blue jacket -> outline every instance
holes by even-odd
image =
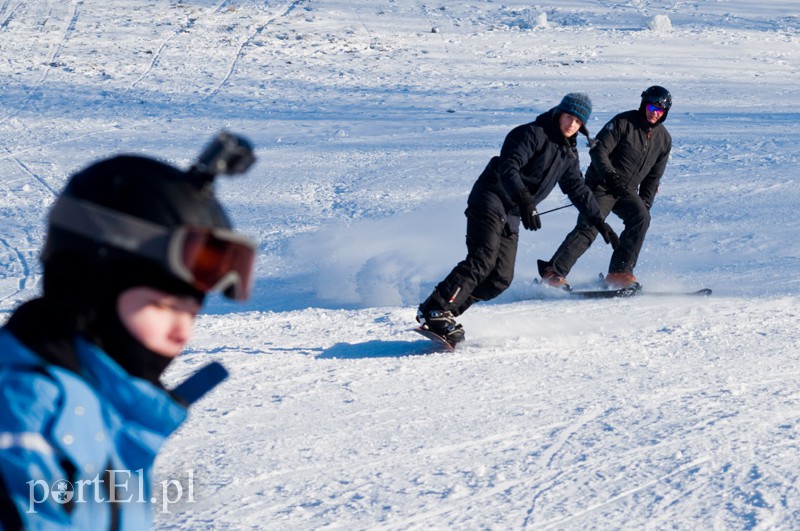
[[[3,503],[13,504],[24,529],[143,530],[152,526],[152,465],[159,449],[167,437],[177,429],[187,416],[187,409],[165,391],[144,380],[132,377],[95,345],[76,336],[74,347],[80,367],[80,374],[46,362],[20,342],[4,327],[0,332],[0,514],[0,526],[13,522],[11,512],[2,508]],[[112,486],[117,503],[110,503]]]

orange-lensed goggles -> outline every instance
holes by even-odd
[[[251,292],[253,267],[255,259],[256,244],[245,236],[228,229],[190,226],[182,226],[172,229],[85,201],[67,196],[60,196],[50,213],[49,223],[53,226],[160,263],[174,275],[202,292],[221,291],[229,298],[237,300],[246,300]]]
[[[183,226],[174,231],[170,239],[169,260],[170,270],[202,292],[223,291],[225,295],[232,299],[243,300],[247,299],[251,291],[252,271],[255,258],[255,245],[247,238],[229,230]]]

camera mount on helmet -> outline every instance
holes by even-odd
[[[252,144],[244,138],[222,130],[209,144],[189,170],[189,174],[195,178],[200,185],[213,181],[217,175],[235,175],[245,173],[256,160]]]

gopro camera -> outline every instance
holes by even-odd
[[[192,167],[191,172],[210,181],[218,175],[235,175],[244,173],[252,166],[256,159],[252,144],[242,137],[223,131],[216,136],[200,155]]]

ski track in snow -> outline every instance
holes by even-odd
[[[62,34],[41,76],[36,82],[32,90],[29,91],[27,96],[23,101],[13,103],[9,108],[13,111],[0,120],[0,125],[17,115],[26,106],[45,83],[53,68],[57,64],[62,51],[76,27],[83,1],[79,0],[70,2],[72,12],[69,16],[67,25]],[[7,26],[13,13],[13,11],[2,25]]]
[[[213,501],[215,523],[235,522],[241,504],[228,497],[246,494],[248,513],[280,527],[305,528],[327,522],[334,525],[348,506],[354,527],[405,528],[430,524],[543,528],[631,526],[682,516],[695,527],[710,527],[721,512],[735,528],[733,513],[769,512],[769,505],[755,501],[779,498],[795,476],[788,456],[797,446],[796,410],[779,407],[798,395],[798,370],[780,366],[785,355],[795,358],[780,331],[785,312],[796,318],[796,300],[764,301],[742,312],[737,299],[705,300],[677,299],[666,313],[662,304],[642,299],[580,305],[580,311],[606,313],[598,323],[573,322],[570,335],[545,329],[550,318],[529,319],[539,308],[538,301],[511,304],[504,316],[482,307],[466,326],[475,333],[455,354],[426,354],[429,345],[396,327],[412,314],[410,310],[376,309],[373,318],[349,311],[297,312],[240,316],[236,332],[229,321],[210,328],[197,343],[225,345],[235,367],[252,375],[249,379],[234,378],[213,407],[193,419],[214,434],[244,422],[248,433],[226,449],[216,448],[217,468],[227,472],[223,486],[201,485]],[[192,448],[205,455],[207,445],[200,434],[187,436],[178,461],[169,461],[168,469],[181,470],[193,461]],[[632,338],[620,318],[635,311],[654,326]],[[237,345],[248,346],[258,335],[270,337],[264,353],[236,354]],[[332,345],[319,351],[306,340],[315,327]],[[752,334],[763,338],[764,352],[740,348]],[[547,310],[568,314],[578,310],[572,301],[560,301]],[[181,515],[187,528],[199,524],[191,507]],[[252,396],[252,407],[243,412],[236,405],[240,396]],[[772,460],[762,440],[781,440]],[[497,345],[496,328],[502,322],[505,337],[519,337]],[[786,477],[786,482],[763,482],[760,477]],[[608,344],[614,349],[598,357],[596,349]],[[298,354],[306,359],[300,366],[288,362]],[[343,447],[345,453],[330,455],[330,447]],[[470,433],[469,437],[452,440],[452,433]],[[542,334],[541,339],[523,334],[526,329]],[[297,455],[286,456],[286,448],[296,448]],[[298,426],[295,415],[307,417]]]
[[[217,87],[209,94],[209,98],[219,93],[234,74],[237,66],[243,54],[245,47],[252,44],[253,39],[261,34],[268,25],[272,24],[281,17],[285,17],[294,11],[300,5],[305,1],[303,0],[295,0],[289,4],[281,14],[270,18],[266,23],[259,26],[253,32],[239,47],[227,73]]]
[[[15,14],[16,10],[20,8],[24,3],[21,1],[17,2],[13,7],[9,8],[10,0],[5,0],[0,8],[0,17],[2,17],[2,22],[0,22],[0,30],[7,28],[11,22]]]
[[[190,347],[165,376],[172,386],[212,359],[224,362],[232,377],[195,406],[186,425],[167,444],[156,466],[157,481],[193,478],[196,499],[155,511],[158,529],[520,529],[790,529],[800,527],[798,336],[797,176],[800,166],[797,101],[800,72],[800,12],[795,2],[571,1],[541,6],[523,2],[313,1],[232,0],[72,2],[1,0],[0,5],[0,176],[0,311],[4,316],[40,290],[38,259],[47,209],[69,175],[92,160],[119,152],[148,153],[185,167],[216,131],[225,128],[244,134],[258,147],[259,163],[247,177],[221,180],[217,187],[237,226],[260,242],[255,296],[240,306],[212,296]],[[511,128],[550,108],[568,91],[588,91],[596,107],[588,128],[595,134],[613,114],[637,105],[640,91],[650,84],[665,84],[676,98],[667,123],[673,138],[673,155],[660,190],[637,273],[648,290],[715,289],[712,298],[658,297],[600,301],[575,301],[533,285],[536,258],[547,258],[576,221],[571,208],[544,216],[542,231],[522,234],[514,284],[504,295],[461,316],[469,339],[453,353],[443,353],[413,332],[415,306],[464,254],[464,209],[470,187]],[[569,276],[575,287],[590,286],[607,265],[609,249],[595,243]],[[647,30],[651,17],[669,15],[671,32]],[[559,207],[568,201],[556,191],[539,209]],[[587,147],[580,145],[582,166],[588,163]]]

